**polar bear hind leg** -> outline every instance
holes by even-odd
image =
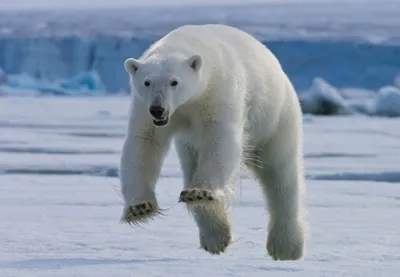
[[[296,132],[299,127],[285,126],[285,128],[278,128],[277,132],[268,142],[261,146],[255,154],[257,158],[261,163],[251,167],[257,178],[264,193],[266,204],[267,202],[270,218],[268,228],[267,243],[266,247],[269,254],[274,260],[297,260],[303,258],[306,232],[306,225],[304,217],[303,200],[304,181],[303,172],[303,165],[301,145],[301,139]]]

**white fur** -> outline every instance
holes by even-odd
[[[302,114],[295,90],[275,57],[264,45],[248,34],[235,28],[221,25],[205,25],[201,26],[186,26],[176,29],[154,44],[137,60],[132,58],[126,59],[125,66],[130,75],[133,100],[127,135],[122,154],[120,173],[123,194],[127,208],[139,202],[148,201],[157,203],[154,191],[163,160],[172,138],[176,139],[177,150],[181,160],[185,188],[199,188],[212,190],[219,199],[214,206],[195,206],[190,208],[200,230],[200,241],[203,248],[212,253],[222,252],[231,241],[231,231],[226,204],[232,189],[231,185],[242,165],[248,166],[257,176],[266,199],[270,214],[267,244],[268,253],[276,260],[294,260],[303,257],[306,228],[304,213],[304,181],[302,149]],[[148,111],[155,98],[161,101],[170,116],[170,123],[163,127],[155,127]],[[176,88],[170,85],[172,80],[178,80]],[[143,85],[147,79],[152,83],[149,87]]]

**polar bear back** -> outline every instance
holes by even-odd
[[[226,70],[232,72],[237,67],[241,67],[243,72],[256,74],[268,70],[275,70],[276,67],[280,68],[280,64],[273,54],[261,43],[249,34],[236,28],[224,25],[214,24],[208,24],[206,25],[186,25],[176,29],[171,32],[151,46],[143,55],[144,58],[151,55],[158,54],[171,54],[173,52],[188,56],[200,54],[206,61],[205,65],[210,67],[215,75],[219,69],[219,74],[223,74]]]

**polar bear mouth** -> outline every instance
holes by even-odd
[[[167,115],[166,117],[158,119],[153,119],[153,124],[158,127],[164,126],[168,124],[169,122],[169,118]]]

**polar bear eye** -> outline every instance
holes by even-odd
[[[146,80],[144,83],[145,86],[148,87],[150,86],[150,81]]]
[[[178,85],[178,81],[174,80],[170,82],[170,84],[173,88],[174,87]]]

